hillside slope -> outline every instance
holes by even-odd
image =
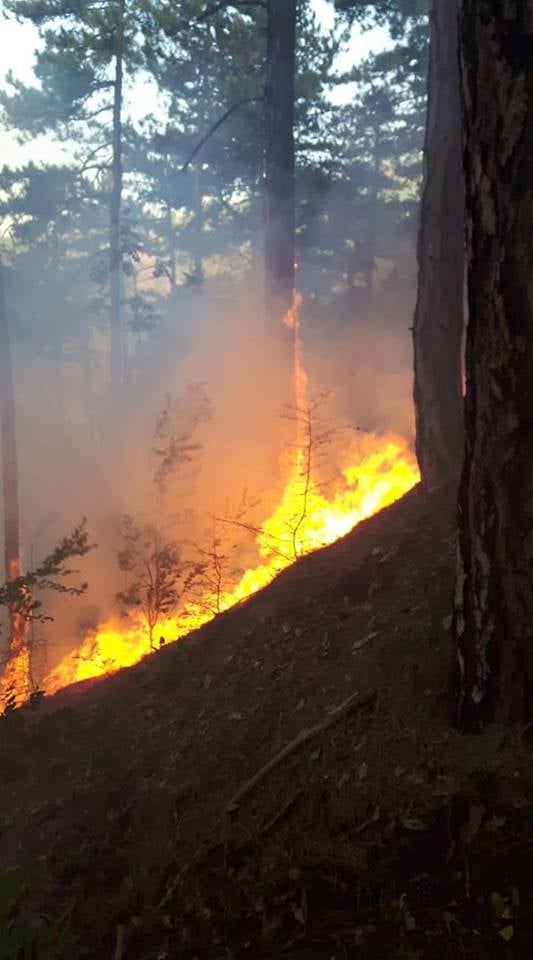
[[[53,924],[68,932],[68,943],[51,954],[68,960],[263,957],[313,958],[490,957],[531,955],[530,895],[533,891],[524,836],[533,823],[533,778],[524,731],[487,730],[482,737],[461,737],[449,728],[449,681],[452,658],[448,621],[453,583],[454,512],[450,495],[424,496],[418,487],[396,504],[362,524],[341,541],[298,562],[261,593],[183,641],[114,676],[71,688],[0,723],[0,859],[3,869],[20,866],[26,887],[12,904],[9,927],[39,941]],[[520,892],[521,923],[495,917],[491,893],[505,898],[514,885]],[[245,784],[271,761],[257,783]],[[509,944],[499,933],[512,925]]]

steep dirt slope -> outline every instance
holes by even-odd
[[[263,592],[180,643],[115,676],[66,690],[34,710],[26,709],[0,723],[0,860],[3,868],[20,865],[29,890],[19,898],[9,924],[38,931],[52,922],[69,931],[69,943],[54,954],[62,958],[140,958],[319,957],[461,957],[524,956],[531,945],[528,899],[533,883],[526,866],[533,811],[531,766],[524,731],[487,730],[481,738],[461,737],[449,728],[450,609],[453,580],[454,528],[452,498],[443,493],[426,498],[419,489],[362,525],[338,543],[299,562]],[[513,886],[519,888],[521,923],[497,917],[490,895],[508,896]],[[234,803],[235,794],[270,760],[271,768]],[[297,736],[302,738],[283,760],[273,761]],[[512,925],[510,947],[499,931]],[[301,732],[322,724],[305,742]]]

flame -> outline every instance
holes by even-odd
[[[293,379],[295,407],[301,411],[307,398],[308,379],[305,371],[303,359],[303,343],[300,334],[300,311],[303,301],[301,294],[295,291],[292,304],[283,318],[283,325],[293,334]]]
[[[20,603],[9,606],[10,638],[6,661],[3,673],[0,679],[0,711],[9,706],[24,702],[30,695],[30,675],[31,671],[30,656],[30,651],[28,643],[28,622]],[[11,557],[7,565],[7,582],[17,581],[21,576],[22,570],[20,556]]]
[[[371,434],[361,435],[345,452],[334,483],[323,490],[309,456],[310,449],[306,431],[306,411],[310,410],[308,399],[308,382],[304,367],[299,312],[302,300],[297,294],[283,322],[294,335],[294,383],[296,438],[296,452],[277,505],[256,534],[257,563],[244,571],[237,582],[216,594],[208,588],[200,599],[187,605],[176,617],[161,621],[156,628],[155,638],[164,637],[167,643],[176,641],[267,586],[281,572],[305,554],[332,543],[350,531],[354,526],[404,495],[420,479],[416,461],[406,441],[394,436],[381,437]],[[88,633],[80,647],[65,657],[45,679],[43,687],[48,694],[70,684],[105,675],[136,663],[151,652],[147,627],[141,617],[127,624],[115,617]]]
[[[282,571],[303,555],[333,542],[347,533],[357,524],[404,495],[419,479],[416,461],[404,440],[391,437],[384,439],[369,434],[350,451],[355,458],[345,466],[333,492],[327,496],[313,478],[308,485],[304,515],[302,499],[303,477],[297,471],[289,477],[278,505],[271,515],[263,524],[256,538],[257,548],[262,561],[244,572],[233,588],[217,596],[208,592],[199,602],[188,604],[180,615],[160,622],[154,637],[164,636],[167,642],[176,641],[213,619],[218,612],[226,611],[266,586]],[[89,633],[78,650],[66,656],[44,681],[44,689],[50,694],[71,683],[100,676],[134,664],[150,652],[147,626],[140,620],[127,627],[117,618],[112,618],[95,631]]]

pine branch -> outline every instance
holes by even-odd
[[[80,121],[87,122],[94,119],[103,113],[108,112],[112,109],[112,103],[107,103],[107,104],[88,112],[79,115]]]
[[[74,557],[83,557],[96,546],[89,542],[85,518],[68,536],[62,539],[52,552],[33,570],[13,580],[0,585],[0,606],[11,606],[27,620],[39,620],[52,619],[38,612],[42,606],[41,602],[34,599],[32,593],[33,589],[48,590],[77,597],[86,592],[87,584],[69,584],[60,582],[78,572],[67,567],[67,561]]]
[[[186,161],[180,169],[180,172],[185,173],[192,162],[205,144],[223,124],[235,111],[248,104],[263,101],[263,96],[243,99],[235,104],[226,111],[222,116],[209,130],[196,146]]]
[[[220,2],[216,3],[207,9],[198,17],[196,22],[201,22],[217,13],[217,12],[230,6],[233,7],[258,7],[266,9],[267,8],[267,4],[266,0],[220,0]]]

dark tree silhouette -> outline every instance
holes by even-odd
[[[429,487],[437,485],[450,476],[458,476],[461,461],[463,424],[461,370],[464,282],[464,195],[461,166],[461,121],[459,67],[457,48],[457,0],[432,0],[430,8],[430,39],[427,125],[424,152],[425,169],[418,248],[419,273],[418,294],[413,327],[414,355],[414,394],[416,418],[417,454],[423,482]]]
[[[4,574],[7,582],[15,581],[21,576],[19,499],[15,402],[15,395],[10,336],[4,282],[4,267],[0,262],[0,409],[2,484],[2,499],[4,522]],[[10,622],[9,657],[17,656],[25,641],[25,626],[14,604],[9,604]]]
[[[459,497],[460,540],[456,592],[455,631],[459,654],[460,684],[459,714],[462,725],[471,729],[492,718],[502,721],[531,716],[533,685],[533,247],[531,240],[533,214],[533,0],[498,5],[491,0],[464,0],[460,22],[464,98],[469,310],[467,341],[466,450]]]
[[[265,96],[265,257],[267,313],[269,322],[276,326],[292,303],[295,272],[295,160],[294,137],[296,16],[296,0],[269,0],[267,10],[267,56]]]

